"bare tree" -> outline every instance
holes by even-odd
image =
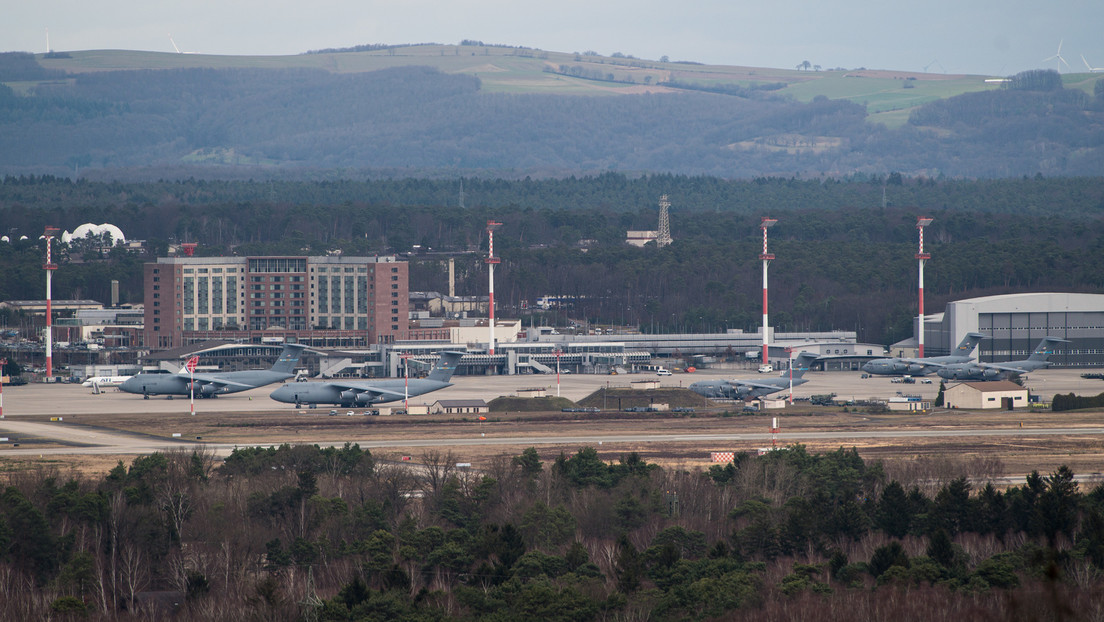
[[[129,541],[124,541],[119,556],[121,577],[128,603],[134,603],[136,594],[145,588],[149,580],[149,570],[140,548]]]
[[[438,450],[428,450],[422,454],[422,480],[429,488],[422,490],[427,493],[435,494],[439,491],[441,486],[447,481],[455,469],[456,458],[450,449],[444,456]]]

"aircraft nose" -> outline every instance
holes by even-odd
[[[283,385],[270,394],[271,398],[277,401],[288,402],[294,401],[294,397],[292,389],[288,385]]]

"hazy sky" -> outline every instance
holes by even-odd
[[[45,52],[48,28],[50,47],[56,51],[94,49],[134,49],[173,52],[169,33],[182,51],[217,54],[295,54],[308,50],[371,43],[457,43],[464,39],[566,52],[621,53],[647,59],[693,60],[706,63],[790,68],[805,60],[828,68],[841,67],[1006,75],[1029,69],[1056,67],[1057,60],[1043,61],[1060,50],[1074,71],[1084,71],[1083,54],[1093,66],[1104,67],[1104,0],[916,0],[906,3],[888,1],[740,0],[562,0],[539,3],[525,0],[36,0],[9,2],[0,14],[0,51]]]

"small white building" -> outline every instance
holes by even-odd
[[[481,399],[457,399],[455,400],[439,400],[431,406],[430,412],[434,414],[485,414],[489,412],[487,404]]]
[[[627,231],[626,236],[626,243],[634,246],[641,247],[645,246],[649,242],[657,241],[658,235],[658,231]]]
[[[897,412],[924,412],[931,409],[931,402],[927,400],[911,397],[895,397],[888,400],[887,407],[890,411]]]
[[[1009,410],[1019,407],[1026,407],[1028,403],[1028,393],[1027,389],[1007,380],[981,382],[965,382],[948,387],[944,393],[944,404],[947,408],[970,409],[995,409],[999,408]]]

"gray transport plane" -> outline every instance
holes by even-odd
[[[980,333],[967,333],[962,341],[956,348],[954,354],[944,356],[917,358],[885,358],[872,360],[863,365],[861,369],[866,373],[879,375],[909,375],[922,376],[927,375],[947,365],[970,362],[972,354],[977,345],[985,336]]]
[[[785,371],[779,376],[774,378],[747,380],[749,379],[713,380],[696,382],[690,385],[689,389],[707,398],[724,398],[738,400],[751,400],[781,391],[789,388],[791,380],[790,371]],[[792,363],[792,386],[798,386],[809,381],[802,377],[809,367],[818,357],[815,353],[801,352]]]
[[[1070,342],[1067,340],[1048,336],[1043,338],[1028,359],[999,363],[992,363],[974,362],[948,365],[936,371],[940,377],[953,380],[992,380],[1011,377],[1050,366],[1049,356],[1054,353],[1054,344]]]
[[[119,387],[123,391],[142,395],[146,400],[151,395],[168,395],[170,399],[175,395],[189,395],[193,392],[189,385],[194,380],[194,393],[196,397],[211,398],[226,394],[244,391],[275,383],[294,377],[295,373],[294,369],[305,346],[298,344],[285,344],[277,362],[268,370],[248,370],[242,371],[188,374],[186,367],[176,374],[166,373],[140,373],[124,381]]]
[[[451,386],[450,380],[464,352],[441,352],[439,360],[425,379],[396,379],[372,381],[350,380],[334,380],[323,382],[299,382],[286,384],[275,390],[270,396],[273,400],[295,404],[297,408],[302,405],[331,404],[351,407],[390,402],[427,393]]]

